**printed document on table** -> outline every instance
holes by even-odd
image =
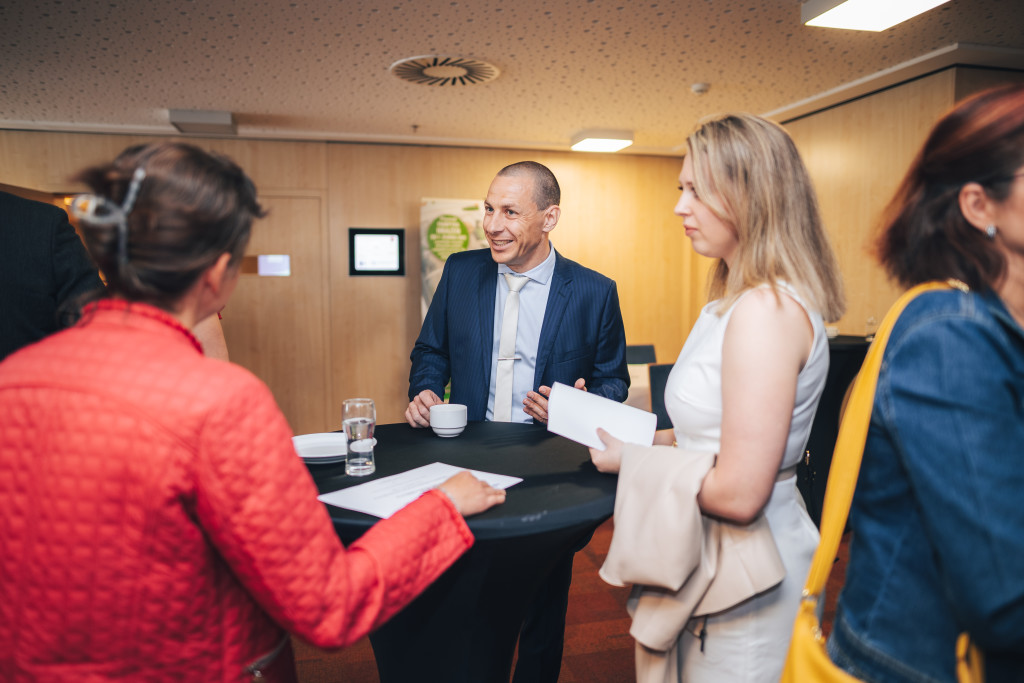
[[[438,486],[454,475],[466,469],[437,462],[410,470],[406,472],[318,496],[319,500],[328,504],[384,518],[388,518],[400,509],[427,491]],[[521,478],[472,470],[468,470],[471,474],[495,488],[506,489],[522,481]]]
[[[556,382],[552,388],[548,404],[548,430],[589,447],[605,451],[605,447],[597,435],[597,427],[601,428],[622,441],[646,446],[653,444],[658,419],[655,414],[602,397]]]

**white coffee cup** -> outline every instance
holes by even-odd
[[[430,425],[435,434],[442,437],[455,437],[463,431],[467,423],[467,406],[460,404],[438,404],[430,407]]]

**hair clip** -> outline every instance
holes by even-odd
[[[94,194],[83,194],[75,197],[71,204],[70,209],[73,215],[80,220],[96,225],[105,226],[114,225],[123,221],[124,216],[122,208],[105,198]]]
[[[144,168],[138,167],[134,172],[124,200],[121,206],[121,209],[125,218],[131,213],[139,191],[141,183],[146,176],[146,172]]]
[[[73,215],[80,220],[98,226],[116,226],[118,230],[118,255],[119,265],[123,268],[127,262],[127,252],[128,230],[127,219],[133,208],[146,173],[144,168],[138,167],[134,172],[124,199],[123,203],[119,206],[108,199],[94,194],[85,194],[77,196],[72,202],[70,209]]]

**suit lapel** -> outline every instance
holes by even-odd
[[[551,284],[539,341],[534,381],[534,388],[538,387],[547,365],[550,359],[561,321],[572,291],[572,270],[567,260],[559,255],[556,250],[556,263]]]
[[[488,252],[486,261],[481,261],[477,291],[478,293],[477,303],[479,314],[479,361],[482,365],[482,375],[484,379],[484,386],[488,388],[490,380],[491,359],[494,331],[494,315],[496,288],[497,265],[491,258]]]

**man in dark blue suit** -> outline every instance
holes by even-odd
[[[451,382],[450,402],[467,405],[469,420],[501,420],[547,423],[547,398],[553,382],[561,382],[620,402],[626,399],[629,381],[625,357],[626,342],[615,282],[556,253],[548,237],[560,218],[560,189],[552,172],[540,163],[526,161],[507,166],[498,173],[487,192],[483,228],[490,248],[454,254],[447,261],[412,353],[407,421],[414,427],[429,427],[429,406],[441,403],[446,385]],[[528,611],[520,638],[514,683],[556,683],[559,672],[573,553],[559,560]],[[513,354],[498,353],[510,289],[517,276],[526,276],[516,295],[519,301]],[[512,367],[510,412],[499,369],[499,354]]]
[[[450,402],[467,405],[469,420],[493,419],[498,339],[508,287],[502,273],[524,274],[531,279],[519,294],[521,301],[516,348],[518,357],[514,382],[512,422],[547,421],[547,396],[554,381],[562,382],[617,401],[626,399],[629,381],[625,358],[625,337],[615,282],[556,253],[548,239],[560,216],[558,184],[550,170],[535,162],[519,162],[501,170],[490,186],[485,204],[484,229],[490,248],[450,255],[411,355],[408,422],[415,427],[429,427],[429,406],[442,402],[445,386],[451,381]],[[532,369],[521,383],[522,369]]]

